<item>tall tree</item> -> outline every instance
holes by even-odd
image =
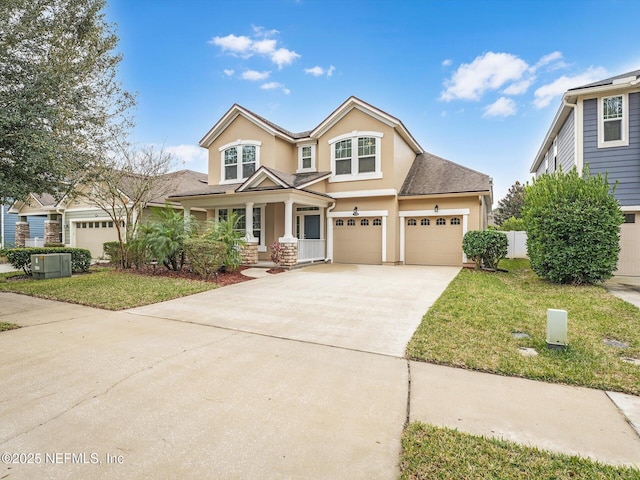
[[[521,218],[521,214],[524,203],[524,199],[525,187],[517,180],[510,188],[505,197],[499,201],[495,216],[495,223],[500,226],[503,222],[512,217],[517,218]]]
[[[0,204],[11,198],[20,199],[31,193],[49,193],[60,198],[80,175],[84,175],[87,167],[101,161],[111,139],[122,137],[132,123],[128,113],[135,102],[134,97],[124,90],[117,78],[117,67],[122,57],[114,52],[118,41],[114,26],[106,22],[103,11],[105,0],[1,0],[0,5]]]

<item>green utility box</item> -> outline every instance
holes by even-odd
[[[31,255],[31,263],[32,275],[34,279],[45,279],[67,277],[71,276],[71,253],[55,253],[53,254],[41,254]]]

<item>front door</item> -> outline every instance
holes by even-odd
[[[304,218],[304,239],[320,239],[320,215],[305,215]]]

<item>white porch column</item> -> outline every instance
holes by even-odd
[[[290,242],[296,240],[292,233],[293,213],[293,199],[288,199],[284,201],[285,206],[285,210],[284,221],[285,221],[284,236],[279,240],[282,242]]]
[[[253,233],[253,210],[254,202],[245,202],[245,238],[247,242],[251,242],[255,240]]]

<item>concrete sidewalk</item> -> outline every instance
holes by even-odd
[[[605,282],[604,287],[612,294],[640,308],[640,277],[615,276]]]

